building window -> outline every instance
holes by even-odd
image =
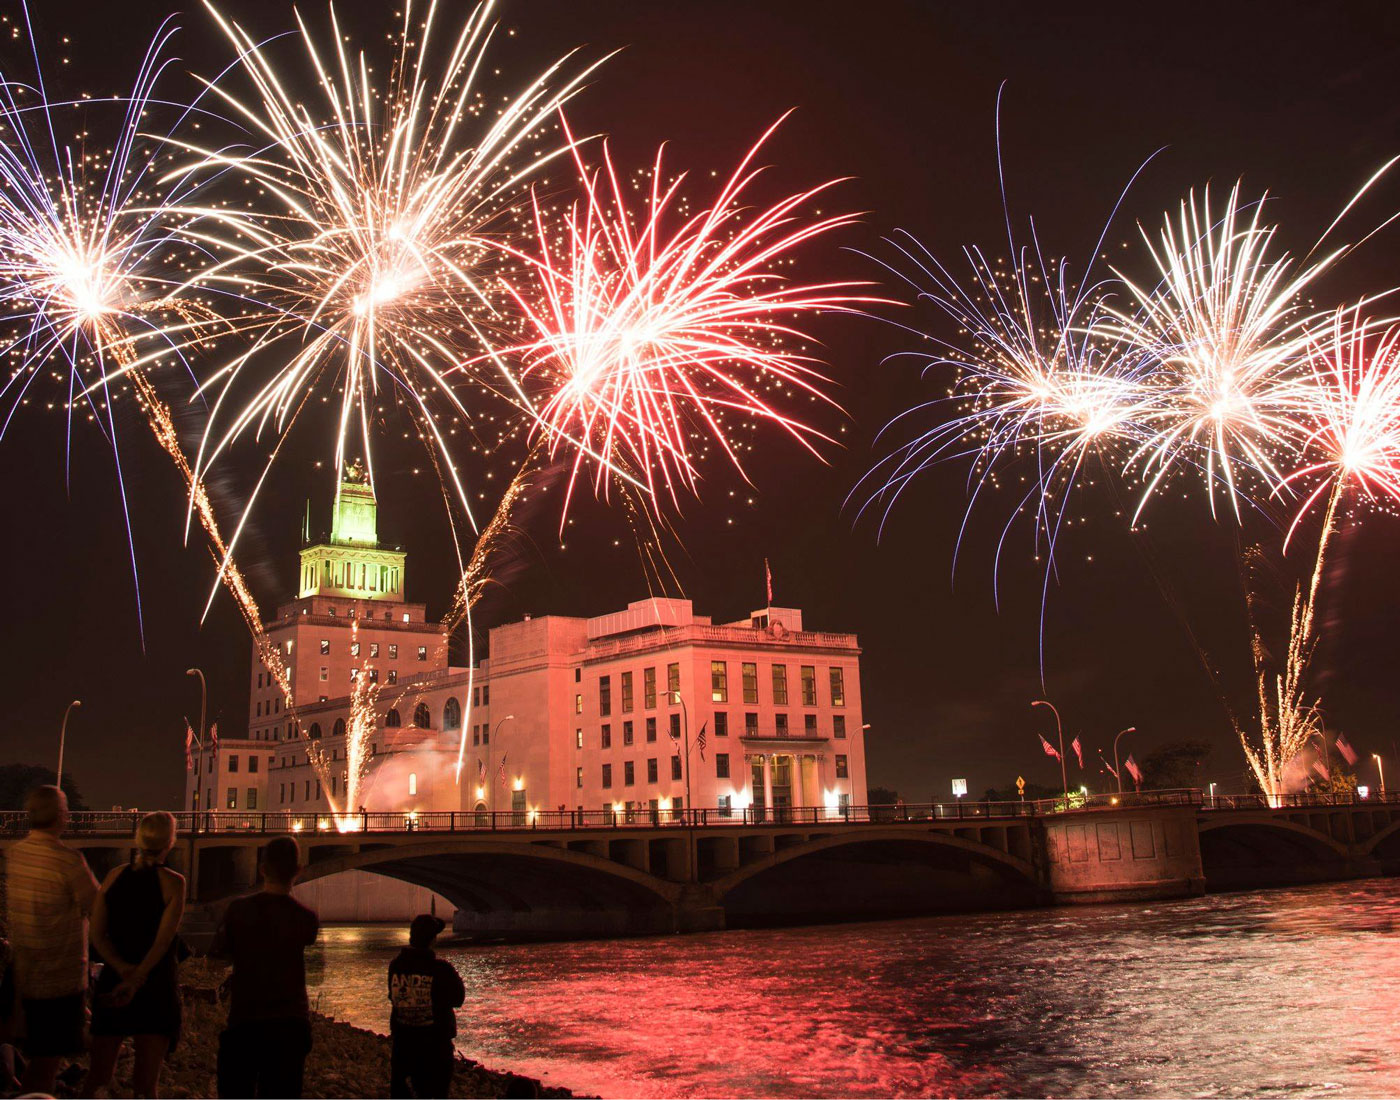
[[[332,775],[331,780],[331,794],[334,798],[338,793],[338,777]]]
[[[677,741],[681,736],[681,715],[673,713],[669,717],[669,732],[672,739]]]
[[[649,716],[646,720],[646,741],[653,744],[657,738],[657,724],[655,716]]]
[[[741,667],[742,677],[743,702],[747,704],[758,704],[758,688],[757,684],[758,676],[756,663],[750,662],[744,662]]]
[[[846,737],[846,720],[844,715],[835,715],[833,718],[833,734],[836,739],[843,739]]]
[[[576,788],[583,788],[584,776],[584,770],[582,766],[578,766],[576,769]]]
[[[262,713],[262,704],[260,701],[255,704],[255,716],[260,717]]]
[[[803,665],[801,671],[802,705],[812,707],[817,705],[816,689],[815,666],[807,666]]]
[[[235,754],[231,754],[229,757],[229,764],[228,771],[231,773],[237,773],[239,770],[239,757]]]
[[[844,688],[844,676],[842,667],[829,667],[829,679],[832,705],[839,707],[845,705]]]
[[[485,723],[480,726],[483,745],[490,745],[490,725]]]
[[[284,803],[287,801],[286,792],[286,783],[279,784],[279,802]]]
[[[745,737],[756,737],[758,733],[758,714],[755,712],[746,712],[744,716],[745,728]]]
[[[679,694],[681,688],[680,677],[680,667],[679,663],[670,663],[667,667],[667,680],[668,702],[672,702]]]
[[[610,676],[605,675],[599,677],[599,716],[609,716],[611,712],[611,685]]]
[[[455,730],[460,729],[462,719],[460,703],[453,697],[449,697],[444,704],[442,729],[447,730]]]
[[[427,646],[417,646],[417,660],[424,663],[427,659]]]
[[[319,677],[320,681],[325,682],[329,680],[329,670],[328,666],[319,666]]]
[[[711,689],[713,702],[727,702],[728,698],[727,683],[727,663],[723,661],[711,661]]]
[[[307,779],[305,782],[304,797],[304,801],[309,801],[311,797],[311,780]]]
[[[659,780],[658,758],[647,758],[647,782],[654,784]]]
[[[321,737],[322,733],[319,723],[313,721],[308,730],[308,739],[317,740]]]
[[[401,718],[397,709],[392,708],[386,713],[384,724],[386,728],[396,728],[401,726]]]
[[[233,787],[228,787],[227,791],[226,810],[237,810],[237,788]]]
[[[814,714],[806,714],[804,717],[804,731],[807,736],[814,737],[817,735],[817,716]]]
[[[352,684],[357,682],[360,669],[357,667],[352,667],[349,672],[349,677]]]
[[[408,779],[408,792],[409,796],[417,796],[417,778],[416,773],[410,773]]]
[[[777,737],[787,737],[789,732],[788,721],[788,716],[784,713],[775,714],[775,732]]]
[[[431,728],[431,717],[429,708],[426,703],[420,703],[415,707],[413,725],[423,729]]]
[[[576,728],[576,748],[581,749],[583,748],[583,732],[582,728]]]
[[[623,721],[623,744],[626,746],[632,745],[634,738],[634,726],[631,720]]]
[[[786,706],[788,702],[787,673],[786,666],[775,664],[772,668],[773,703],[777,706]]]
[[[732,816],[732,796],[726,795],[718,797],[718,815],[723,818],[728,818]]]
[[[620,677],[621,689],[621,708],[624,713],[630,713],[633,709],[634,698],[633,687],[633,675],[632,671],[622,672]]]
[[[716,737],[727,737],[728,733],[727,712],[715,712],[713,717],[714,727],[714,733]]]
[[[473,738],[473,746],[480,746],[480,725],[474,725],[472,734]]]
[[[578,715],[583,713],[583,701],[582,694],[575,694],[575,714]]]
[[[716,777],[722,779],[730,777],[730,762],[728,753],[717,753],[715,757]]]
[[[480,686],[473,688],[472,707],[479,707],[481,702],[480,695]]]
[[[672,780],[680,780],[682,777],[682,771],[681,758],[678,754],[671,757],[672,768],[671,766]]]
[[[398,682],[398,669],[389,669],[387,675],[387,682],[391,685],[396,685]]]
[[[333,726],[332,737],[344,737],[346,730],[345,723],[343,719],[337,718]]]
[[[351,656],[357,658],[361,655],[361,643],[357,641],[351,643],[350,650]]]
[[[388,658],[395,661],[398,657],[398,646],[395,642],[388,645]]]
[[[612,785],[612,764],[602,764],[602,788],[609,789]]]
[[[601,726],[601,748],[606,749],[611,747],[611,725],[606,723]]]
[[[843,754],[837,754],[835,760],[836,778],[848,778],[848,756]]]
[[[371,642],[369,653],[370,658],[378,658],[380,655],[380,643],[376,642]]]
[[[259,771],[259,758],[255,755],[250,755],[248,761],[248,772],[253,775]]]
[[[320,639],[319,646],[319,651],[321,655],[328,655],[330,651],[330,643],[329,639]]]
[[[635,765],[634,761],[629,760],[624,762],[624,782],[625,786],[633,786],[635,783]]]
[[[581,667],[577,667],[574,669],[575,677],[575,683],[581,683]]]
[[[482,686],[482,704],[485,706],[489,706],[490,701],[489,688],[489,684]]]
[[[653,709],[656,705],[656,670],[654,666],[643,669],[643,704],[646,709]]]

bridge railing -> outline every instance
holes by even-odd
[[[1136,792],[1113,795],[1071,794],[1070,798],[1005,801],[986,800],[920,804],[790,806],[674,809],[636,805],[606,810],[415,811],[342,813],[284,811],[178,811],[175,815],[180,836],[215,834],[281,834],[323,836],[364,833],[450,833],[522,830],[584,830],[669,827],[722,829],[735,826],[774,825],[860,826],[874,824],[995,820],[1157,805],[1201,805],[1201,791],[1192,789]],[[132,836],[142,815],[140,811],[88,812],[73,812],[67,834],[76,840],[88,836]],[[22,835],[28,828],[25,814],[17,812],[0,812],[0,835]]]
[[[1261,793],[1206,795],[1203,801],[1203,810],[1273,809],[1327,807],[1364,807],[1374,805],[1400,805],[1400,790],[1382,792],[1371,791],[1364,799],[1354,792],[1328,794],[1308,792],[1280,795],[1272,799]]]

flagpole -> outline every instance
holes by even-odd
[[[1117,734],[1114,741],[1115,769],[1115,776],[1119,795],[1122,795],[1121,772],[1121,768],[1119,764],[1118,743],[1120,738],[1126,733],[1131,732],[1135,732],[1135,727],[1128,727]]]
[[[1062,727],[1057,708],[1047,700],[1034,700],[1031,706],[1044,705],[1050,708],[1055,717],[1060,751],[1060,760],[1062,771],[1062,782],[1064,790],[1066,809],[1069,804],[1069,797],[1067,777],[1067,768],[1064,755],[1064,747]]]
[[[688,709],[679,691],[667,692],[668,698],[673,698],[681,707],[683,714],[683,744],[684,754],[683,758],[686,799],[685,815],[688,826],[687,839],[687,848],[688,876],[693,882],[696,878],[693,823],[694,815],[691,788],[691,769],[689,756]]]

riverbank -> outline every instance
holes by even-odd
[[[306,1064],[303,1096],[309,1098],[371,1098],[388,1096],[390,1080],[390,1039],[386,1036],[312,1012],[313,1047]],[[181,972],[184,1003],[183,1030],[180,1043],[167,1060],[161,1079],[161,1095],[178,1098],[212,1098],[217,1096],[215,1069],[219,1035],[226,1021],[226,1005],[217,1002],[215,988],[219,973],[206,969],[201,960],[189,960]],[[522,1097],[563,1098],[574,1096],[571,1090],[544,1085],[534,1078],[489,1069],[458,1054],[450,1096],[466,1098]],[[114,1095],[128,1093],[133,1057],[127,1043],[116,1072]],[[62,1075],[69,1088],[59,1087],[58,1096],[76,1096],[87,1063],[85,1058]]]

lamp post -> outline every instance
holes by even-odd
[[[1382,757],[1378,754],[1373,752],[1372,756],[1376,763],[1378,771],[1380,794],[1380,799],[1385,800],[1385,786]]]
[[[1032,702],[1031,706],[1044,705],[1050,708],[1055,717],[1057,728],[1057,735],[1059,743],[1059,755],[1062,771],[1062,780],[1066,806],[1068,810],[1069,800],[1067,777],[1067,769],[1064,754],[1064,746],[1061,720],[1056,707],[1047,700],[1037,700]]]
[[[194,787],[191,805],[191,809],[195,811],[203,808],[199,795],[203,772],[203,755],[205,739],[205,724],[207,716],[207,682],[201,668],[188,668],[185,675],[198,677],[201,689],[200,720],[196,738],[197,750]]]
[[[668,701],[673,700],[680,705],[683,715],[683,758],[686,806],[685,811],[689,825],[687,839],[687,858],[689,877],[693,882],[696,878],[693,823],[694,819],[694,810],[691,787],[691,769],[689,755],[689,732],[688,709],[679,691],[667,691]]]
[[[509,714],[500,719],[491,730],[487,747],[487,773],[485,778],[491,792],[490,804],[494,815],[495,805],[494,784],[490,773],[491,769],[492,745],[498,737],[501,727],[508,721],[514,720],[514,714]]]
[[[55,785],[61,789],[61,782],[63,770],[63,763],[66,734],[66,727],[69,716],[74,707],[81,707],[81,700],[75,699],[67,705],[61,725],[58,754],[56,777]]]
[[[1117,782],[1118,795],[1122,795],[1121,768],[1119,762],[1118,742],[1123,735],[1130,732],[1135,732],[1135,727],[1129,727],[1120,731],[1115,737],[1113,748],[1115,760],[1115,775]]]

